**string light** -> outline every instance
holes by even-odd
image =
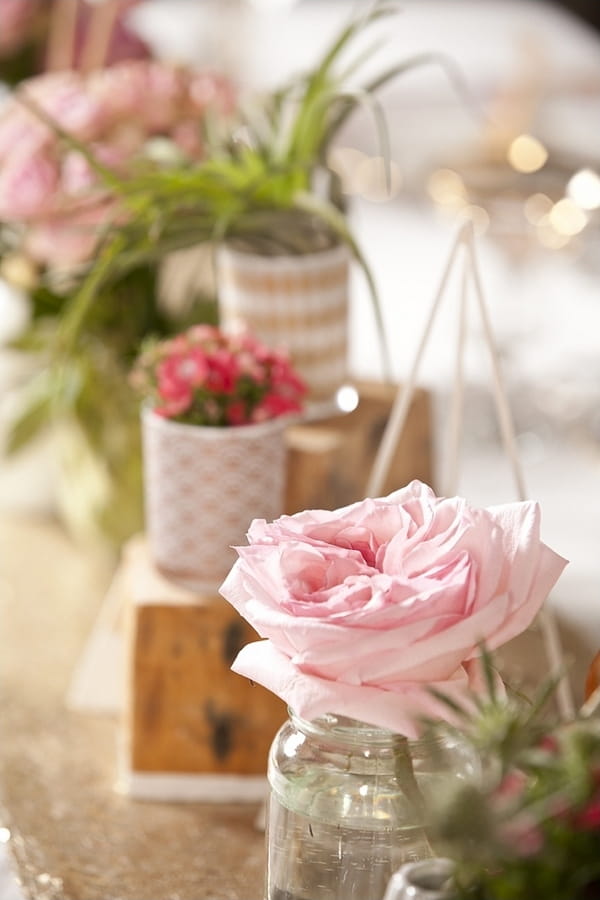
[[[526,219],[532,225],[538,225],[550,212],[554,204],[550,197],[542,193],[535,193],[526,199],[523,210]]]
[[[433,172],[429,178],[427,184],[427,190],[432,199],[437,203],[444,206],[457,207],[462,207],[468,202],[468,195],[463,180],[459,174],[452,170],[443,168]]]
[[[536,138],[528,134],[521,134],[512,141],[508,149],[507,158],[511,166],[518,172],[526,174],[535,172],[541,169],[545,164],[548,158],[548,152],[542,143]]]
[[[336,403],[339,409],[343,412],[348,413],[357,408],[359,401],[359,396],[357,391],[352,385],[344,385],[336,392]]]
[[[587,223],[587,216],[575,202],[566,197],[557,202],[552,208],[548,216],[548,220],[557,233],[569,237],[574,236],[582,231]]]
[[[536,230],[536,234],[540,244],[547,249],[558,250],[563,249],[570,241],[570,237],[563,234],[559,234],[548,220],[546,216],[544,221],[540,222]]]
[[[567,185],[567,196],[580,208],[584,210],[594,210],[600,208],[600,175],[596,172],[588,168],[584,168],[575,173],[570,179]]]

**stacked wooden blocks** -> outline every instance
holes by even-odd
[[[220,595],[197,595],[165,579],[154,567],[144,539],[136,538],[125,548],[119,573],[127,616],[127,683],[121,759],[121,788],[134,795],[167,799],[254,800],[262,795],[269,745],[287,715],[283,703],[264,689],[231,672],[229,667],[241,646],[258,637]],[[288,428],[287,513],[309,508],[335,508],[361,499],[396,391],[395,387],[364,383],[358,386],[360,401],[354,412]],[[416,478],[430,483],[432,462],[429,397],[425,390],[417,392],[385,486],[386,493]]]

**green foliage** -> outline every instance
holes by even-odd
[[[600,718],[580,715],[568,723],[551,724],[544,709],[556,686],[557,678],[546,681],[532,703],[513,695],[504,700],[497,692],[491,657],[484,650],[482,660],[487,691],[481,697],[473,696],[468,710],[450,702],[460,730],[481,754],[484,775],[480,785],[463,785],[451,795],[440,794],[432,817],[437,848],[457,861],[457,900],[527,900],[538,897],[547,900],[591,900],[600,896]]]
[[[49,425],[76,422],[84,448],[103,454],[107,477],[121,484],[117,495],[125,496],[124,474],[134,478],[134,493],[139,496],[139,473],[131,469],[138,450],[127,450],[125,435],[137,434],[135,408],[126,379],[129,366],[146,336],[161,338],[196,321],[215,321],[215,298],[204,297],[180,319],[168,319],[157,300],[156,270],[172,251],[227,240],[264,254],[301,254],[324,249],[345,241],[365,272],[371,294],[385,372],[390,371],[382,319],[373,277],[343,215],[339,182],[330,171],[327,177],[328,191],[315,192],[316,175],[325,172],[329,144],[357,106],[367,106],[372,113],[383,157],[389,157],[385,122],[375,95],[380,88],[413,67],[436,62],[457,82],[448,64],[439,57],[423,55],[401,62],[351,90],[348,83],[359,76],[377,48],[377,43],[357,52],[355,39],[399,12],[395,2],[377,0],[347,23],[313,69],[264,99],[254,112],[241,117],[234,131],[223,134],[218,122],[204,119],[207,159],[199,164],[180,159],[167,167],[144,159],[124,178],[97,160],[90,148],[59,127],[26,93],[20,100],[55,131],[66,146],[81,153],[106,189],[117,200],[118,216],[100,235],[95,258],[74,275],[73,283],[64,289],[44,280],[33,293],[34,319],[30,331],[14,345],[40,355],[45,369],[32,384],[23,412],[14,425],[9,447],[14,453]]]

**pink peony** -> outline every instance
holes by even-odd
[[[0,169],[0,218],[25,220],[47,214],[52,210],[59,177],[58,168],[54,159],[48,154],[42,152],[31,155],[12,154]]]
[[[110,201],[103,204],[95,204],[88,208],[84,207],[66,216],[55,216],[33,223],[29,229],[25,238],[24,249],[36,262],[45,263],[51,260],[55,267],[67,267],[85,262],[92,256],[98,242],[99,236],[109,223],[118,220],[115,203]]]
[[[24,226],[24,249],[31,248],[38,263],[61,266],[70,261],[76,263],[89,259],[96,249],[99,224],[105,224],[108,212],[117,210],[123,217],[123,207],[106,201],[110,191],[81,154],[61,142],[53,129],[23,103],[28,99],[71,135],[85,143],[100,162],[125,178],[143,158],[148,140],[159,135],[172,143],[176,158],[178,147],[193,159],[201,158],[204,149],[201,137],[202,119],[207,104],[200,110],[193,96],[202,84],[206,103],[212,98],[212,111],[218,114],[231,110],[233,93],[227,81],[209,73],[198,73],[188,68],[155,61],[132,61],[87,75],[74,71],[54,72],[26,80],[0,112],[0,218]]]
[[[23,107],[13,100],[9,100],[4,106],[0,115],[0,166],[13,154],[23,157],[53,143],[52,135],[47,128],[40,120],[35,118]]]
[[[22,83],[19,93],[29,98],[43,109],[51,119],[75,137],[83,141],[94,141],[102,135],[106,122],[106,111],[96,97],[89,91],[84,77],[79,73],[72,71],[60,71],[39,76]],[[18,94],[14,103],[19,104]]]
[[[106,193],[106,189],[98,183],[97,176],[84,156],[76,150],[71,150],[66,153],[62,161],[61,172],[61,189],[65,196],[76,198],[80,195],[88,201],[93,194]],[[123,171],[125,160],[125,154],[117,147],[109,145],[95,144],[90,149],[96,160],[114,172]]]
[[[565,561],[539,540],[540,509],[533,501],[477,510],[461,498],[438,498],[428,486],[416,481],[383,499],[368,499],[334,512],[319,510],[282,517],[271,524],[256,519],[249,528],[249,546],[238,548],[239,558],[220,590],[265,640],[246,645],[234,662],[233,669],[273,690],[301,716],[311,719],[329,712],[356,718],[413,737],[418,733],[417,719],[422,715],[447,716],[449,710],[428,691],[432,686],[459,701],[478,686],[480,641],[492,650],[528,628],[564,567]]]

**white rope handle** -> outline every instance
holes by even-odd
[[[498,350],[494,337],[485,300],[475,247],[474,230],[472,224],[466,233],[466,248],[469,256],[474,288],[492,364],[493,388],[498,420],[500,426],[504,448],[512,469],[518,499],[522,501],[528,499],[524,476],[517,449],[514,425],[506,390],[503,381]],[[538,615],[547,658],[553,672],[561,674],[557,689],[557,704],[561,717],[566,720],[574,717],[575,707],[571,687],[564,671],[564,659],[555,615],[548,606],[544,606]]]
[[[375,497],[381,494],[388,475],[396,448],[404,427],[414,393],[421,362],[441,301],[443,297],[459,251],[465,240],[466,228],[462,227],[458,234],[449,256],[430,310],[419,345],[416,352],[411,371],[403,388],[399,386],[383,436],[376,454],[366,489],[367,496]]]
[[[454,381],[451,403],[449,430],[447,444],[449,448],[448,457],[448,464],[443,492],[447,497],[457,494],[459,477],[461,443],[463,424],[464,400],[464,361],[468,314],[468,263],[467,256],[463,255],[458,329],[456,341]]]
[[[518,455],[514,426],[507,395],[503,380],[498,351],[490,321],[483,290],[475,248],[474,231],[471,222],[466,232],[466,250],[468,254],[475,293],[480,313],[486,341],[490,355],[492,370],[493,391],[498,422],[500,427],[504,448],[512,469],[518,499],[522,501],[528,498],[521,464]]]

